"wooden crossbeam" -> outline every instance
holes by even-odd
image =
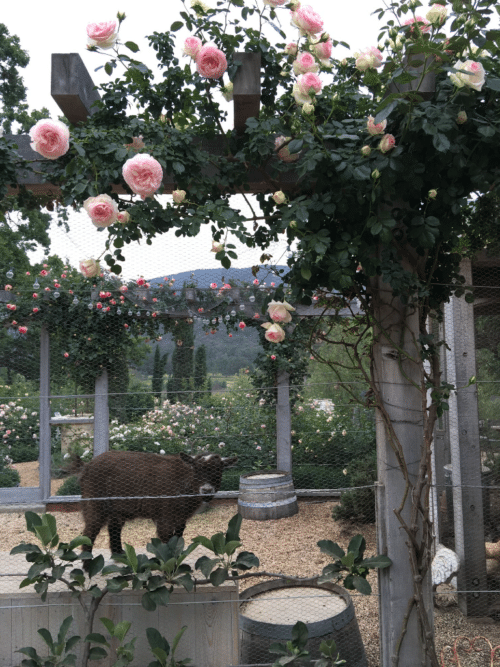
[[[76,53],[52,55],[51,94],[65,116],[73,125],[84,121],[97,110],[94,105],[100,98],[91,77],[80,56]],[[239,135],[244,133],[247,119],[259,115],[261,90],[260,79],[261,58],[259,53],[235,53],[235,61],[240,63],[233,82],[234,126]],[[44,181],[43,174],[50,173],[51,161],[44,158],[30,148],[31,141],[29,135],[10,135],[18,147],[18,155],[31,162],[31,170],[18,174],[17,182],[38,194],[52,195],[55,199],[60,193],[60,186]],[[263,175],[256,168],[249,171],[249,192],[254,193],[270,191],[270,185]],[[212,140],[202,140],[201,147],[214,156],[224,155],[226,141],[224,137],[217,137]],[[173,175],[166,173],[163,181],[164,193],[170,193],[179,186]],[[217,180],[217,171],[214,166],[208,165],[204,169],[203,174]],[[112,185],[114,193],[127,195],[127,190],[119,183]],[[282,175],[283,186],[295,180],[293,174],[287,173]],[[9,194],[14,194],[18,188],[13,186],[9,190]]]

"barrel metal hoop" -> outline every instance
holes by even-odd
[[[245,507],[256,508],[270,508],[278,506],[282,506],[297,502],[297,498],[298,497],[294,496],[287,499],[282,500],[278,500],[270,502],[255,503],[244,501],[238,498],[238,505]]]

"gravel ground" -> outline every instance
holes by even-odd
[[[319,573],[330,560],[320,552],[316,542],[322,539],[331,539],[345,548],[352,536],[361,532],[367,540],[367,555],[375,555],[375,527],[334,521],[331,514],[334,501],[317,501],[312,499],[299,501],[299,513],[293,517],[263,522],[243,520],[241,535],[244,549],[255,553],[260,559],[262,571],[285,573],[294,576],[313,576]],[[484,636],[495,646],[500,644],[500,625],[490,618],[467,620],[458,609],[453,595],[444,596],[442,606],[435,610],[435,625],[438,651],[446,649],[445,665],[452,665],[451,654],[448,649],[459,635],[471,638]],[[376,575],[369,579],[374,592],[369,597],[353,595],[356,615],[367,654],[369,667],[378,667],[379,661],[378,594]],[[189,520],[184,536],[187,545],[196,534],[210,536],[227,528],[227,523],[237,510],[236,501],[226,501]],[[23,514],[3,514],[2,519],[2,551],[8,551],[21,541],[32,541],[32,535],[26,531]],[[136,520],[125,525],[122,536],[123,541],[133,545],[137,549],[143,549],[150,538],[154,536],[154,524],[148,520]],[[80,533],[83,527],[79,513],[56,512],[58,529],[61,540],[69,540]],[[477,645],[481,652],[462,653],[462,666],[489,665],[489,649],[482,639]],[[14,466],[20,471],[23,487],[37,483],[37,463],[27,463]],[[107,533],[102,531],[96,542],[97,548],[106,548],[108,544]],[[259,582],[258,578],[241,584],[241,589]],[[63,480],[53,480],[54,488],[61,484]]]

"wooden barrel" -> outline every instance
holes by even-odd
[[[300,582],[277,580],[258,584],[247,589],[240,594],[240,664],[254,664],[273,663],[277,655],[269,652],[270,645],[277,642],[284,644],[292,638],[292,628],[298,620],[303,621],[307,625],[309,641],[306,646],[312,661],[320,658],[319,646],[324,641],[335,640],[340,658],[346,660],[346,667],[367,667],[367,661],[351,597],[347,591],[339,585],[331,583],[318,584],[313,583],[305,585]]]
[[[238,503],[238,510],[241,516],[246,519],[261,520],[279,519],[295,515],[299,511],[291,474],[283,471],[271,470],[249,473],[241,476]]]

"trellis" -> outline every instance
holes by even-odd
[[[408,568],[398,566],[409,558],[391,509],[400,503],[404,481],[388,472],[392,455],[386,436],[379,427],[377,435],[379,470],[386,471],[378,486],[378,544],[380,552],[389,553],[397,566],[381,573],[381,639],[385,665],[389,665],[394,639],[391,634],[392,616],[400,613],[400,605],[392,606],[408,588]],[[471,489],[465,506],[462,498],[459,520],[464,538],[460,548],[464,562],[472,557],[470,550],[471,542],[484,544],[484,531],[480,519],[480,489],[473,490],[480,467],[479,447],[473,447],[477,434],[477,397],[473,386],[458,394],[454,407],[458,421],[458,463],[462,484],[470,484]],[[52,58],[52,95],[70,122],[80,122],[93,113],[92,104],[100,98],[78,54],[55,54]],[[47,500],[50,494],[50,429],[58,421],[51,418],[49,376],[50,341],[47,329],[43,329],[41,337],[40,436],[40,489],[3,489],[0,498],[5,502],[29,502]],[[260,100],[260,55],[239,53],[234,56],[241,63],[234,80],[234,115],[236,132],[243,133],[247,118],[258,115]],[[391,345],[387,343],[375,352],[378,379],[384,386],[382,396],[387,405],[395,402],[407,410],[421,407],[407,391],[407,405],[401,398],[408,383],[398,370]],[[290,419],[288,388],[289,378],[285,372],[278,376],[277,445],[278,469],[291,470]],[[21,156],[31,161],[33,165],[31,173],[19,174],[18,182],[38,194],[59,195],[60,189],[56,185],[44,182],[37,171],[41,170],[50,173],[50,164],[30,149],[28,136],[15,137]],[[108,437],[107,376],[105,371],[96,381],[94,425],[94,455],[107,449]],[[485,590],[484,558],[476,554],[474,561],[479,569],[479,576],[468,567],[461,574],[460,587],[472,593],[464,595],[462,607],[464,612],[472,615],[478,613],[477,596],[473,590]],[[474,372],[474,355],[464,355],[454,329],[450,334],[454,342],[448,360],[448,369],[454,368],[458,385],[463,385]],[[472,306],[453,300],[451,306],[454,322],[470,330]],[[249,193],[269,192],[270,184],[262,173],[255,170],[249,172]],[[222,154],[222,140],[217,138],[203,143],[203,147],[214,154]],[[374,287],[380,295],[380,313],[393,305],[382,296],[385,288],[380,280]],[[417,425],[407,441],[405,455],[412,453],[412,447],[420,440]],[[163,183],[165,193],[171,193],[176,186],[172,175],[166,174]],[[402,425],[402,407],[394,411],[394,422],[408,434],[408,425]],[[413,628],[409,628],[408,655],[419,640]],[[283,189],[295,179],[292,171],[281,175]],[[297,316],[316,316],[317,310],[298,307]],[[216,177],[216,167],[206,165],[205,174]],[[112,186],[116,193],[126,193],[121,185]],[[183,317],[180,312],[164,317]],[[189,317],[191,312],[185,311],[184,316]]]

